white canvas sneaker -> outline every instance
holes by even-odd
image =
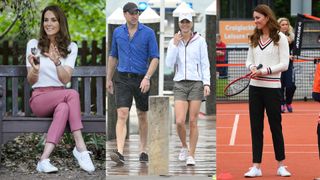
[[[79,152],[76,148],[77,147],[74,147],[73,152],[74,157],[76,158],[81,168],[86,171],[90,173],[96,170],[95,169],[95,168],[93,164],[89,154],[92,154],[92,152],[88,151]]]
[[[244,177],[257,177],[262,176],[262,172],[260,168],[258,170],[258,168],[254,166],[248,169],[250,169],[248,172],[244,174]]]
[[[277,175],[284,177],[288,177],[291,176],[291,173],[287,171],[286,166],[280,166],[277,171]]]
[[[179,158],[177,158],[181,161],[185,161],[188,155],[188,149],[186,148],[181,148],[179,155]]]
[[[186,165],[189,166],[195,166],[195,161],[193,157],[192,156],[188,156],[186,161]]]
[[[57,168],[51,164],[49,159],[46,159],[39,161],[37,164],[36,170],[39,172],[50,173],[59,171],[58,170],[58,168]]]

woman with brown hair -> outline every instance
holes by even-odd
[[[278,166],[277,175],[282,176],[292,176],[285,167],[283,161],[285,158],[285,152],[281,121],[281,89],[281,84],[280,80],[281,72],[287,70],[289,61],[289,48],[287,38],[283,33],[279,32],[280,27],[272,11],[269,6],[262,4],[254,8],[253,16],[256,27],[252,35],[249,36],[250,43],[246,63],[246,67],[253,73],[249,88],[249,108],[251,132],[252,144],[252,151],[253,165],[248,172],[243,175],[246,177],[255,177],[262,176],[262,172],[260,167],[262,159],[263,145],[264,114],[265,110],[267,114],[272,136],[275,154],[275,158],[278,162]],[[260,69],[256,69],[259,64],[264,66]]]
[[[32,95],[30,99],[30,106],[34,115],[41,117],[53,117],[53,120],[49,128],[44,149],[36,168],[37,172],[43,172],[47,173],[59,171],[58,169],[50,163],[49,157],[63,134],[67,123],[68,122],[76,144],[73,154],[82,169],[92,173],[95,169],[90,157],[90,153],[87,149],[81,133],[82,126],[81,117],[80,101],[78,92],[72,89],[65,89],[65,85],[70,82],[77,56],[78,47],[75,43],[71,42],[66,17],[61,9],[57,6],[52,5],[45,8],[42,13],[40,31],[40,36],[38,40],[34,39],[30,40],[27,45],[26,54],[27,59],[26,64],[28,72],[27,78],[33,89]]]

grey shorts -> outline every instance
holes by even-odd
[[[178,81],[174,82],[174,89],[173,87],[174,95],[174,99],[177,100],[189,101],[194,100],[198,100],[202,101],[204,97],[203,95],[204,91],[203,83],[200,81],[196,81],[185,80],[181,81]]]

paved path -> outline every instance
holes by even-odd
[[[169,146],[170,150],[169,162],[170,160],[169,169],[169,175],[174,176],[187,176],[198,175],[203,177],[207,179],[215,173],[216,165],[215,166],[216,152],[216,133],[215,118],[207,119],[209,118],[204,118],[198,120],[199,132],[199,138],[197,147],[196,152],[196,167],[186,167],[185,162],[178,161],[177,157],[180,150],[180,142],[176,132],[174,123],[172,126],[172,133],[170,137],[170,141]],[[106,147],[107,160],[106,162],[107,176],[120,175],[125,175],[117,178],[126,178],[125,176],[129,175],[131,180],[131,176],[144,176],[148,175],[148,165],[138,162],[139,156],[139,136],[136,134],[132,134],[126,142],[124,151],[126,163],[122,166],[116,166],[116,164],[110,160],[109,153],[114,149],[116,149],[116,144],[115,140],[108,141]],[[159,177],[159,179],[167,179],[164,177]],[[178,177],[171,177],[168,179],[174,178],[178,179]]]

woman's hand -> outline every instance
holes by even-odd
[[[173,41],[174,45],[178,46],[177,45],[179,44],[180,40],[182,40],[183,37],[182,36],[180,33],[180,31],[174,35],[174,43]]]
[[[50,43],[49,53],[45,52],[44,55],[50,58],[56,66],[60,63],[60,58],[61,56],[59,52],[57,47],[55,45],[51,44]]]
[[[32,67],[35,71],[39,71],[40,65],[38,62],[36,65],[35,61],[37,61],[37,57],[34,55],[30,54],[28,57],[28,60]]]
[[[252,74],[251,73],[251,77],[262,75],[262,74],[261,70],[258,70],[256,66],[252,66],[250,69]]]
[[[204,88],[204,95],[205,97],[210,95],[210,86],[209,85],[205,85]]]

